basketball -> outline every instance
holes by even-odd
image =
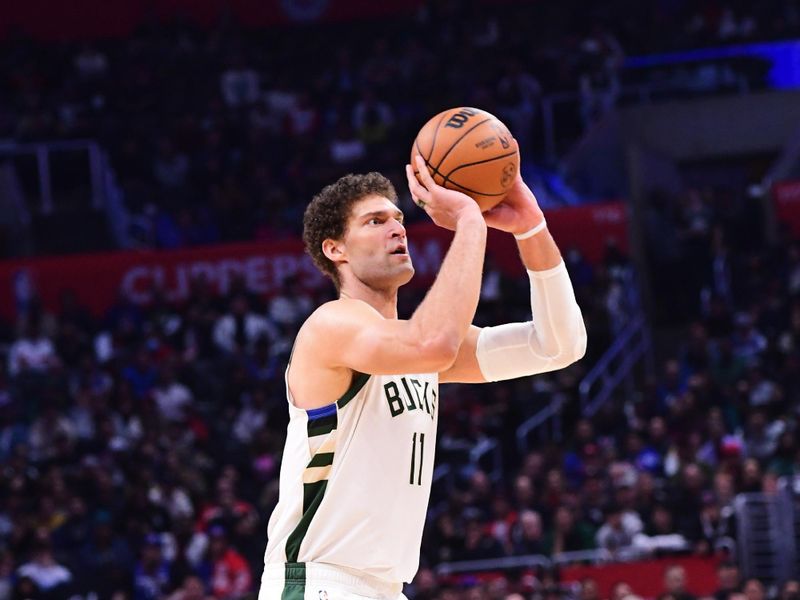
[[[503,199],[512,185],[519,170],[519,154],[518,145],[506,126],[492,114],[476,108],[460,107],[444,111],[431,118],[420,130],[412,146],[411,163],[415,168],[415,155],[421,154],[435,182],[447,188],[463,192],[477,201],[482,211],[489,210]]]

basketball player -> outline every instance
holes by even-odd
[[[436,185],[418,156],[421,184],[407,165],[408,184],[413,198],[438,225],[456,232],[434,284],[409,320],[397,319],[397,291],[414,273],[401,211],[395,205],[397,196],[390,182],[377,173],[345,176],[319,193],[308,206],[304,219],[304,242],[319,268],[333,279],[340,298],[319,307],[299,330],[286,378],[290,420],[280,476],[280,498],[270,520],[260,600],[337,600],[341,598],[402,598],[402,583],[412,580],[418,568],[420,545],[432,478],[439,401],[438,384],[448,382],[480,383],[521,377],[565,367],[585,354],[586,333],[567,272],[532,192],[519,177],[504,201],[484,215],[471,197]],[[480,329],[471,325],[479,297],[488,226],[517,235],[520,255],[530,277],[533,321]]]

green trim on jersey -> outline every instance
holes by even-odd
[[[286,550],[287,562],[292,563],[297,562],[300,546],[308,530],[309,525],[322,501],[327,485],[327,480],[323,480],[316,482],[303,484],[304,488],[303,513],[297,525],[287,539]]]
[[[304,600],[306,583],[306,568],[305,563],[285,563],[285,575],[284,588],[281,596],[281,600]]]
[[[340,399],[336,403],[339,409],[344,408],[352,399],[364,386],[372,375],[354,372],[354,376],[350,387]]]
[[[313,456],[307,466],[307,468],[328,466],[332,465],[333,461],[334,453],[332,452],[319,452]]]
[[[312,520],[318,509],[323,499],[327,485],[327,478],[313,483],[303,483],[303,512],[299,521],[294,529],[287,539],[286,545],[287,569],[286,573],[287,583],[281,600],[301,600],[304,589],[304,582],[301,588],[296,582],[289,584],[289,566],[294,563],[303,565],[303,578],[305,574],[305,568],[303,563],[297,563],[300,547]],[[338,413],[307,420],[307,433],[309,438],[329,434],[337,428]],[[369,374],[355,373],[349,388],[335,404],[336,410],[344,408],[366,384],[370,377]],[[334,452],[323,452],[313,455],[306,468],[325,467],[333,464]]]
[[[308,421],[307,428],[308,437],[314,437],[327,434],[336,429],[337,423],[337,417],[336,413],[331,415]]]

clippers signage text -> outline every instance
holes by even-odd
[[[96,315],[102,315],[122,296],[139,305],[148,305],[160,291],[169,302],[182,302],[190,297],[193,282],[199,278],[219,294],[227,293],[235,281],[241,281],[251,293],[268,297],[279,291],[287,277],[296,277],[301,286],[312,292],[330,284],[318,271],[304,251],[301,239],[292,239],[273,242],[229,244],[168,251],[124,251],[102,254],[0,261],[0,317],[11,320],[37,295],[48,310],[58,311],[62,291],[72,289],[80,302]],[[623,251],[627,248],[627,223],[625,207],[620,201],[547,211],[549,228],[563,251],[575,246],[591,261],[601,260],[607,238],[614,238]],[[452,239],[452,233],[427,222],[409,225],[407,232],[415,275],[407,287],[425,290],[433,282]],[[513,237],[491,229],[486,250],[500,270],[510,276],[525,276]]]

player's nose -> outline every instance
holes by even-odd
[[[399,220],[393,219],[391,229],[391,235],[394,239],[394,237],[399,237],[406,238],[406,230],[404,226]]]

